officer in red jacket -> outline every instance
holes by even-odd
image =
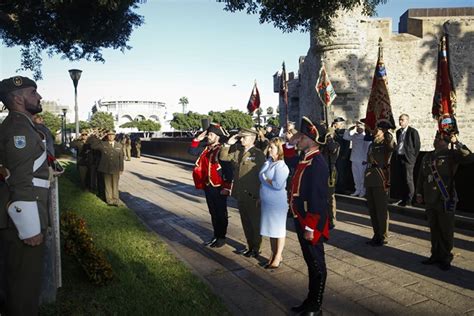
[[[198,156],[193,172],[193,180],[197,189],[203,189],[205,193],[207,203],[211,217],[214,233],[213,238],[204,244],[214,248],[219,248],[225,245],[228,222],[227,201],[227,196],[230,195],[232,183],[232,168],[229,162],[219,160],[219,154],[221,147],[220,141],[225,140],[228,134],[223,127],[215,123],[211,123],[208,129],[203,132],[194,139],[191,144],[188,151],[191,155]],[[207,137],[207,143],[204,148],[199,144]]]
[[[329,172],[328,166],[320,150],[320,146],[326,143],[326,128],[322,125],[313,123],[307,117],[303,117],[299,132],[295,135],[291,136],[290,143],[296,146],[298,150],[302,151],[302,155],[296,167],[292,180],[290,198],[290,207],[294,217],[296,230],[305,261],[308,267],[309,285],[309,293],[301,305],[293,307],[292,311],[301,313],[303,315],[321,315],[322,300],[327,274],[323,241],[327,240],[329,236],[328,197],[328,182]]]

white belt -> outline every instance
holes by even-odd
[[[50,181],[48,180],[37,178],[33,178],[32,180],[33,186],[40,187],[44,188],[49,189],[50,185]]]
[[[44,151],[41,156],[37,158],[34,162],[33,167],[33,172],[36,172],[42,165],[46,160],[47,158],[47,153],[48,152]]]

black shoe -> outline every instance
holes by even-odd
[[[450,262],[440,262],[439,264],[439,268],[444,271],[446,271],[450,270],[451,266]]]
[[[250,250],[246,249],[248,248],[244,248],[240,250],[236,250],[235,253],[238,254],[243,255]]]
[[[371,240],[365,243],[373,247],[379,247],[384,245],[388,243],[387,241],[383,240]]]
[[[306,311],[300,314],[300,315],[305,316],[319,316],[323,315],[322,310],[320,309],[317,311]]]
[[[257,258],[260,253],[260,251],[254,250],[249,250],[243,254],[245,257],[249,257],[250,259],[250,257]]]
[[[211,245],[217,241],[217,238],[213,237],[212,239],[208,241],[203,244],[205,246],[209,246]]]
[[[403,200],[401,200],[397,202],[396,205],[404,207],[407,205],[407,202]]]
[[[429,265],[435,264],[439,261],[433,258],[434,257],[429,257],[429,258],[422,261],[421,262],[422,264]]]
[[[295,312],[296,313],[300,313],[305,311],[309,306],[309,304],[307,300],[306,300],[302,302],[302,304],[295,306],[291,307],[291,311]]]
[[[218,248],[223,247],[226,243],[226,239],[224,238],[217,238],[215,242],[210,245],[211,248]]]

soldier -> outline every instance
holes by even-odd
[[[260,233],[260,219],[259,188],[260,184],[258,176],[260,169],[265,161],[265,157],[262,151],[254,146],[255,141],[258,133],[255,129],[242,128],[239,133],[231,137],[221,150],[219,158],[224,161],[231,161],[233,165],[234,177],[234,182],[232,194],[237,200],[243,227],[247,242],[248,248],[239,252],[247,257],[257,257],[260,252],[260,248],[262,239]],[[238,146],[235,151],[229,152],[230,146],[236,144],[239,137],[241,146]]]
[[[387,243],[389,219],[388,211],[387,207],[388,203],[388,194],[390,183],[390,160],[395,144],[392,134],[387,130],[395,127],[384,121],[378,123],[372,134],[374,138],[368,149],[367,158],[367,167],[365,173],[365,180],[366,194],[369,211],[374,234],[371,240],[366,243],[372,246],[382,246]]]
[[[129,135],[125,135],[121,143],[122,143],[123,151],[126,162],[131,160],[131,142],[130,137]]]
[[[92,137],[91,148],[100,151],[101,157],[97,170],[103,174],[105,189],[105,200],[108,205],[119,206],[121,203],[119,197],[119,191],[118,186],[119,182],[119,178],[124,169],[124,163],[123,150],[121,144],[115,141],[115,131],[111,130],[107,132],[107,140],[101,142],[98,138]]]
[[[321,309],[327,274],[323,241],[329,239],[328,192],[329,168],[320,151],[320,145],[325,143],[326,135],[325,126],[319,124],[315,125],[307,117],[303,117],[300,128],[300,132],[290,136],[290,143],[303,152],[292,179],[290,197],[290,207],[294,217],[295,226],[303,256],[308,269],[309,285],[309,291],[307,297],[301,305],[292,307],[292,311],[302,313],[302,315],[322,315]]]
[[[86,190],[88,186],[87,183],[88,163],[88,159],[90,148],[90,144],[86,143],[88,138],[88,134],[83,131],[78,139],[74,140],[70,143],[71,148],[75,148],[77,151],[77,165],[80,177],[81,187],[84,190]]]
[[[193,173],[194,184],[197,189],[203,189],[205,193],[207,203],[211,217],[214,233],[213,238],[204,244],[213,248],[219,248],[225,245],[228,222],[227,201],[227,196],[230,194],[232,185],[232,167],[229,162],[219,160],[219,153],[221,149],[220,141],[224,139],[228,134],[219,124],[211,123],[208,129],[197,136],[192,142],[188,151],[191,155],[198,156]],[[207,135],[207,145],[204,147],[198,145],[203,141]]]
[[[5,281],[6,309],[6,315],[37,315],[43,263],[44,243],[44,234],[49,224],[47,207],[49,196],[49,172],[45,136],[37,129],[32,121],[32,115],[42,111],[36,83],[29,78],[18,76],[0,81],[0,98],[4,105],[10,112],[0,127],[0,166],[3,182],[0,186],[0,242],[2,249],[1,259],[5,260],[4,275],[0,276]]]
[[[328,165],[329,170],[328,191],[329,217],[330,225],[330,229],[335,228],[336,214],[336,207],[335,188],[337,179],[337,175],[336,162],[339,156],[340,144],[335,141],[335,132],[333,128],[329,128],[324,144],[321,144],[321,150],[324,157]]]
[[[135,141],[135,146],[137,158],[141,158],[141,140],[142,139],[138,138]]]
[[[474,162],[474,154],[465,146],[458,141],[455,135],[448,137],[437,132],[433,145],[435,151],[428,152],[423,158],[417,181],[416,194],[417,203],[425,203],[431,235],[431,256],[427,259],[422,261],[423,264],[439,264],[440,269],[445,271],[450,269],[453,256],[451,252],[453,248],[454,220],[454,214],[456,207],[457,198],[454,180],[459,164],[466,164]],[[454,145],[451,151],[448,147],[450,143]]]

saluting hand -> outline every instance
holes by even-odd
[[[195,138],[197,141],[201,141],[205,138],[207,134],[207,130],[206,130],[201,133]]]
[[[30,246],[36,246],[40,245],[43,241],[43,234],[41,233],[37,235],[23,240],[24,243]]]
[[[236,134],[231,137],[229,139],[227,143],[227,144],[232,145],[234,145],[237,141],[238,136],[237,135],[239,134]]]

